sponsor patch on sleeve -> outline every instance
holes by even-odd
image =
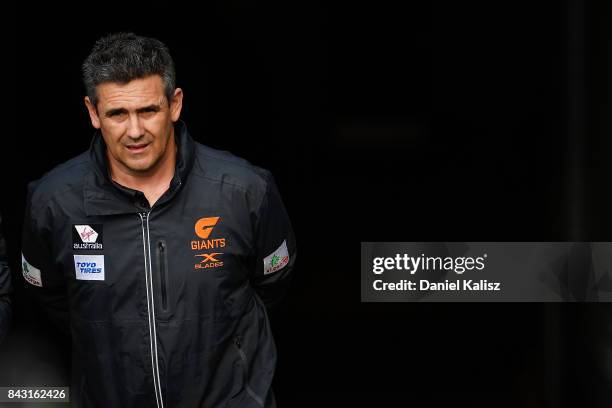
[[[285,239],[280,246],[272,253],[266,257],[265,257],[263,261],[264,265],[264,274],[268,274],[276,272],[281,269],[288,264],[289,260],[289,255]]]
[[[98,280],[102,281],[105,279],[104,264],[104,255],[74,255],[75,274],[75,278],[79,280]]]
[[[30,264],[25,258],[22,253],[22,273],[25,280],[29,283],[36,286],[42,287],[41,273],[40,269],[37,268]]]

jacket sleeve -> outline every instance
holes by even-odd
[[[266,171],[265,176],[267,183],[266,191],[257,212],[257,218],[255,226],[256,247],[256,264],[255,271],[251,279],[252,286],[268,308],[274,307],[282,300],[289,286],[291,274],[296,260],[296,245],[294,233],[286,210],[281,198],[277,187],[271,174]]]
[[[0,217],[0,344],[9,331],[12,313],[9,295],[11,291],[11,278],[6,251],[5,241],[2,235],[1,226],[1,215]]]
[[[65,334],[69,335],[69,326],[68,299],[65,282],[60,269],[55,263],[52,256],[52,234],[51,211],[45,204],[39,205],[32,200],[31,185],[26,208],[23,228],[22,251],[22,274],[26,282],[27,291],[41,306],[48,318]]]

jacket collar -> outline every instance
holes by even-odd
[[[85,211],[88,216],[95,215],[107,215],[131,213],[148,210],[148,205],[142,192],[123,187],[112,180],[110,176],[107,154],[107,148],[100,131],[95,131],[89,150],[93,171],[88,174],[84,189],[84,199]],[[185,123],[179,120],[174,125],[174,131],[177,150],[175,173],[170,185],[170,196],[174,195],[185,183],[191,171],[195,158],[195,143],[188,132]]]

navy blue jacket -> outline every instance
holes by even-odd
[[[169,188],[151,208],[141,192],[120,186],[109,178],[105,143],[99,133],[95,135],[89,151],[61,165],[30,185],[23,238],[23,274],[31,289],[55,321],[71,333],[73,342],[73,371],[72,398],[78,407],[271,407],[275,405],[271,387],[276,361],[276,350],[265,308],[278,302],[284,294],[296,256],[296,245],[291,225],[278,191],[270,173],[230,154],[209,148],[193,141],[182,121],[174,125],[178,149],[175,174]]]

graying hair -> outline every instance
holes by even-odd
[[[82,65],[83,79],[87,95],[95,108],[98,102],[98,98],[96,90],[97,85],[110,82],[125,84],[135,79],[139,79],[152,75],[160,75],[165,85],[165,94],[170,104],[175,89],[176,83],[174,63],[166,46],[157,39],[139,36],[132,33],[114,33],[97,40],[92,50]]]

